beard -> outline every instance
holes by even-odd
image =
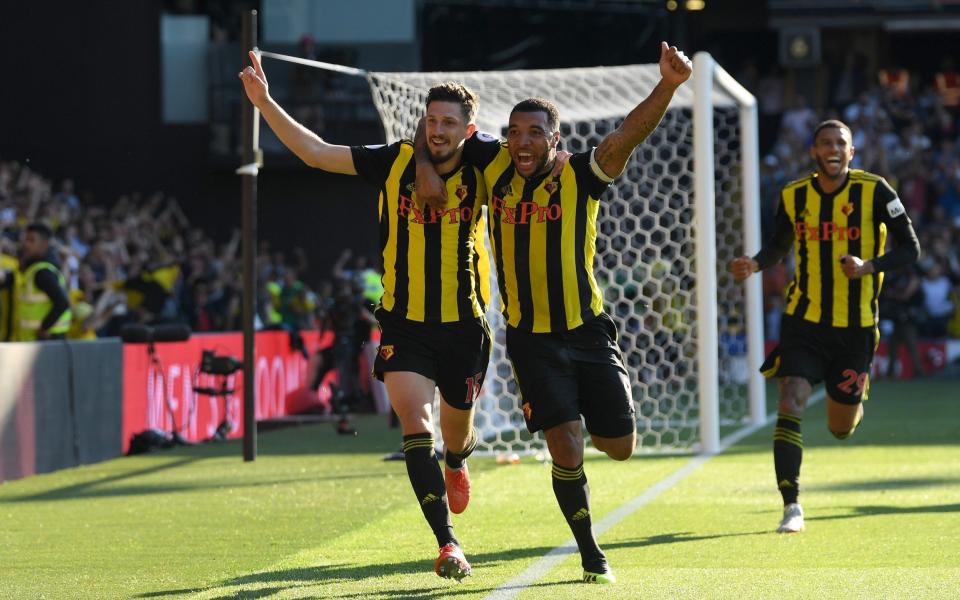
[[[536,176],[545,173],[548,169],[548,165],[550,162],[550,155],[548,151],[537,163],[533,175]]]
[[[440,164],[445,162],[453,158],[456,153],[457,149],[455,148],[448,151],[444,153],[436,153],[428,147],[429,152],[431,161],[434,164]]]

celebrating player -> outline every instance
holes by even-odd
[[[309,166],[333,172],[360,176],[380,187],[379,207],[384,293],[376,314],[383,334],[374,367],[375,376],[384,380],[393,407],[401,422],[406,467],[417,501],[441,548],[434,570],[442,577],[461,579],[472,571],[454,534],[449,512],[462,513],[469,502],[470,480],[465,461],[477,444],[477,434],[473,428],[474,402],[483,382],[490,354],[488,329],[483,314],[480,286],[489,280],[486,253],[476,253],[477,233],[482,230],[481,206],[486,202],[486,189],[478,169],[461,165],[464,139],[474,132],[477,97],[461,84],[449,83],[430,88],[426,102],[426,116],[423,122],[430,161],[442,176],[446,190],[457,200],[441,210],[422,207],[417,198],[412,143],[406,140],[383,146],[342,146],[329,144],[291,118],[269,95],[267,79],[255,53],[249,53],[252,65],[239,74],[247,95],[282,142]],[[434,450],[432,407],[436,387],[441,393],[440,425],[445,445],[445,469],[442,474]]]
[[[773,445],[776,480],[785,506],[778,533],[800,532],[804,527],[804,515],[798,497],[803,444],[801,426],[803,413],[814,384],[825,381],[828,428],[837,439],[849,438],[863,418],[862,400],[867,396],[871,364],[878,337],[878,298],[885,271],[914,263],[921,253],[918,240],[898,195],[882,177],[848,167],[854,153],[851,129],[839,120],[827,120],[816,127],[810,154],[816,164],[816,172],[786,185],[781,193],[774,233],[755,257],[739,256],[729,266],[737,282],[778,262],[793,245],[797,272],[787,291],[779,345],[767,358],[760,370],[768,377],[778,377],[780,400]],[[884,253],[888,230],[896,244],[892,252]]]
[[[635,148],[657,127],[676,90],[691,74],[691,62],[676,48],[662,42],[659,63],[661,79],[647,98],[631,111],[618,129],[606,136],[594,150],[575,154],[557,175],[553,170],[560,135],[558,110],[550,101],[536,98],[520,102],[511,111],[506,144],[480,133],[466,142],[464,160],[483,169],[489,193],[490,234],[507,328],[506,346],[520,390],[526,425],[531,432],[543,430],[553,460],[552,481],[557,501],[579,546],[585,582],[614,583],[615,577],[593,534],[587,479],[583,467],[584,443],[581,414],[594,446],[616,460],[627,460],[636,446],[636,425],[629,377],[618,346],[616,325],[603,311],[602,295],[592,271],[596,247],[596,222],[601,194],[622,171]],[[418,138],[418,190],[441,198],[444,191]]]

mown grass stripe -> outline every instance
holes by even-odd
[[[608,514],[594,525],[595,534],[598,537],[676,485],[701,467],[716,454],[702,454],[692,458],[681,467],[634,498]],[[553,549],[517,576],[507,581],[485,596],[484,600],[510,600],[544,576],[559,564],[566,556],[577,552],[575,541],[571,538],[561,545]],[[721,440],[720,447],[717,454],[724,452],[730,447],[757,431],[774,423],[777,418],[777,413],[770,413],[761,423],[744,427]],[[811,406],[825,397],[825,393],[822,389],[812,394],[806,406]]]

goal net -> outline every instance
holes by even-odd
[[[718,421],[710,427],[738,425],[750,419],[748,392],[747,334],[745,287],[734,283],[724,266],[743,251],[744,213],[743,104],[721,84],[707,90],[712,128],[713,191],[715,210],[715,263],[698,265],[695,198],[694,119],[695,86],[690,81],[679,89],[659,128],[634,153],[626,169],[601,199],[595,272],[605,297],[605,309],[619,325],[619,342],[633,383],[640,451],[684,451],[708,449],[702,439],[702,401],[715,402]],[[542,96],[555,102],[560,110],[562,147],[571,152],[588,150],[619,125],[625,115],[651,91],[660,78],[657,64],[610,67],[492,72],[410,73],[371,73],[367,75],[389,142],[411,135],[422,113],[427,89],[447,79],[462,82],[479,94],[478,128],[503,136],[512,105],[527,97]],[[504,325],[497,297],[492,299],[488,315],[495,337],[493,355],[475,420],[483,438],[480,449],[490,452],[536,452],[546,447],[542,436],[526,432],[515,380],[504,347]],[[697,321],[708,311],[717,315],[714,332],[716,365],[712,382],[703,382],[699,356],[710,352],[701,347]],[[699,310],[696,287],[715,280],[715,311]]]
[[[758,251],[759,221],[757,214],[756,115],[752,97],[703,52],[695,58],[695,76],[678,90],[661,124],[634,153],[622,175],[601,198],[594,270],[604,294],[605,309],[618,324],[620,344],[632,382],[640,451],[678,452],[717,451],[720,429],[762,419],[763,388],[756,370],[762,350],[759,276],[747,286],[736,284],[724,268],[732,258],[747,251]],[[522,99],[538,95],[556,102],[561,116],[561,147],[571,152],[588,151],[619,125],[625,115],[646,97],[660,79],[658,64],[609,67],[485,72],[365,72],[389,142],[411,137],[424,110],[427,89],[447,80],[461,81],[479,95],[478,129],[503,136],[511,108]],[[516,384],[504,345],[505,329],[494,279],[488,316],[495,339],[492,358],[477,409],[476,422],[482,438],[478,450],[490,453],[544,451],[546,444],[541,434],[530,435],[525,427]]]

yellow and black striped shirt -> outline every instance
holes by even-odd
[[[509,326],[532,333],[559,332],[574,329],[603,312],[602,294],[593,274],[593,263],[596,250],[598,199],[609,184],[594,174],[590,166],[590,151],[573,155],[557,177],[546,174],[526,180],[516,172],[506,145],[480,133],[467,140],[463,160],[481,168],[489,191],[489,230],[504,316]]]
[[[489,262],[478,233],[483,231],[482,206],[486,203],[487,195],[483,180],[475,167],[463,166],[444,176],[449,200],[447,206],[441,210],[418,208],[415,189],[415,166],[412,143],[405,140],[384,146],[356,146],[351,148],[355,167],[359,175],[380,188],[379,203],[380,243],[384,267],[382,307],[396,315],[417,322],[452,322],[472,319],[482,315],[489,288]]]
[[[885,263],[874,261],[877,272],[855,279],[849,279],[843,273],[839,257],[846,255],[860,257],[864,262],[884,255],[889,228],[897,241],[905,246],[904,257],[912,262],[920,252],[908,217],[896,193],[882,177],[860,170],[850,170],[847,181],[833,193],[827,194],[821,191],[816,173],[790,183],[782,190],[773,237],[755,258],[763,269],[770,266],[792,246],[796,265],[794,277],[785,294],[785,313],[811,322],[834,327],[874,327],[878,319],[878,298],[883,280],[882,269],[893,267],[892,261]]]

